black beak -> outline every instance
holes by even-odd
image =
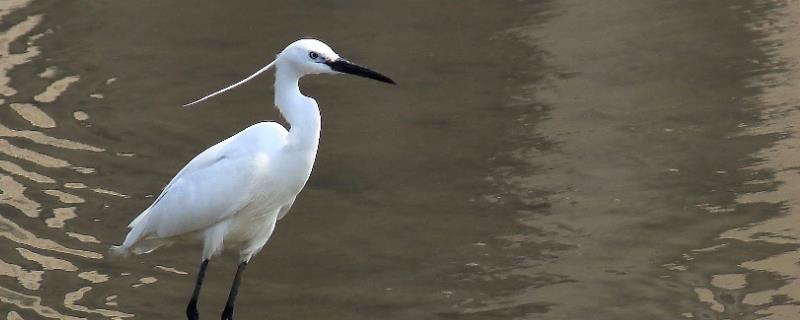
[[[325,64],[331,67],[332,70],[336,71],[355,75],[372,79],[379,81],[388,83],[392,84],[396,84],[393,80],[375,71],[369,69],[365,67],[354,64],[344,59],[340,59],[335,60],[331,61],[326,61]]]

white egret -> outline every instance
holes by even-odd
[[[171,180],[152,204],[130,223],[130,230],[122,245],[112,248],[117,253],[124,254],[131,252],[137,254],[149,252],[163,245],[183,238],[203,241],[202,259],[193,293],[186,310],[188,320],[198,319],[197,301],[209,260],[225,248],[239,249],[241,260],[221,319],[232,319],[235,301],[242,274],[249,261],[268,241],[278,220],[285,216],[309,177],[315,160],[320,136],[321,117],[316,101],[300,92],[298,81],[303,75],[348,73],[394,84],[393,80],[381,74],[343,59],[327,45],[317,39],[301,39],[292,43],[279,53],[275,60],[245,79],[186,105],[192,105],[238,86],[275,66],[276,70],[274,103],[290,125],[289,131],[275,121],[258,123],[207,149],[195,157]]]

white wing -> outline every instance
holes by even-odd
[[[207,228],[233,215],[250,202],[248,188],[254,185],[254,170],[264,169],[269,161],[271,155],[285,145],[287,132],[281,125],[273,122],[263,122],[254,125],[231,137],[209,148],[190,161],[170,182],[151,206],[130,223],[131,230],[123,246],[129,247],[139,240],[147,236],[165,238],[193,232]]]

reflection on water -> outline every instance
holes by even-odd
[[[13,69],[19,65],[29,62],[30,59],[40,54],[39,48],[33,45],[33,41],[37,39],[40,35],[33,35],[28,37],[28,45],[25,51],[17,53],[11,52],[11,44],[32,31],[40,22],[42,17],[39,15],[27,17],[25,20],[0,33],[0,92],[3,96],[8,97],[15,95],[18,91],[10,86],[11,79],[8,74]],[[13,8],[17,8],[19,4],[22,4],[28,1],[8,1],[3,3],[4,6],[8,5]],[[6,14],[11,13],[11,8],[2,12]]]
[[[42,128],[55,128],[55,121],[40,109],[36,106],[32,104],[22,103],[13,103],[9,105],[13,110],[17,112],[21,117],[30,122],[31,125]]]
[[[9,240],[22,244],[45,250],[49,250],[87,258],[100,259],[103,257],[101,254],[94,252],[76,249],[67,248],[51,240],[37,237],[34,234],[23,229],[13,222],[4,217],[0,216],[0,236],[7,238]]]
[[[9,319],[37,319],[41,318],[64,319],[86,319],[88,314],[96,314],[111,319],[119,319],[134,316],[117,310],[86,307],[79,304],[92,289],[87,282],[93,285],[110,281],[112,276],[84,267],[78,267],[92,260],[103,259],[102,253],[79,246],[67,246],[59,243],[75,243],[64,239],[73,238],[83,243],[101,243],[94,236],[76,231],[89,233],[90,229],[75,229],[68,227],[69,223],[80,216],[80,207],[74,206],[88,202],[83,196],[62,190],[56,176],[64,177],[71,176],[72,181],[64,183],[64,188],[92,190],[98,194],[122,196],[118,193],[100,188],[90,188],[79,181],[81,177],[52,170],[72,170],[80,174],[93,173],[94,169],[71,164],[86,162],[64,154],[60,149],[94,153],[105,152],[102,148],[54,136],[44,130],[58,128],[58,122],[41,105],[58,103],[58,99],[75,83],[81,79],[76,75],[52,80],[41,92],[34,95],[32,102],[20,97],[21,91],[14,87],[12,74],[42,53],[35,43],[51,31],[33,34],[43,19],[42,15],[15,15],[15,11],[22,10],[30,1],[2,1],[0,5],[0,22],[11,25],[0,34],[0,92],[4,105],[20,118],[21,122],[5,116],[0,128],[0,151],[6,158],[0,161],[0,169],[9,174],[0,174],[0,203],[17,210],[4,210],[0,216],[0,234],[8,244],[3,251],[4,260],[0,260],[0,277],[16,278],[16,284],[0,280],[0,300],[3,304],[0,310],[14,310],[1,314]],[[59,292],[53,289],[60,282],[59,288],[65,288],[73,284],[63,278],[59,271],[67,272],[84,282],[71,292]],[[50,80],[56,76],[58,68],[51,65],[38,76]],[[63,294],[63,305],[50,305],[52,295]],[[76,111],[76,118],[89,119],[88,113]],[[28,230],[29,226],[44,233],[40,236]],[[58,108],[70,108],[66,104]]]
[[[514,101],[541,111],[520,119],[527,128],[516,138],[526,143],[507,157],[530,165],[501,167],[494,178],[507,190],[499,202],[512,203],[530,230],[504,238],[514,244],[543,254],[522,256],[517,267],[494,273],[503,276],[516,275],[535,279],[532,285],[503,297],[484,300],[483,310],[512,310],[537,302],[541,309],[521,311],[533,320],[538,312],[548,319],[664,319],[687,318],[722,319],[797,319],[800,276],[798,246],[797,181],[797,111],[798,73],[800,8],[796,2],[768,1],[708,1],[682,4],[653,1],[616,1],[596,4],[578,1],[558,1],[551,14],[532,27],[515,29],[533,47],[550,53],[543,61],[553,65],[531,89],[532,96]]]
[[[67,293],[64,298],[64,303],[65,307],[71,310],[79,311],[84,313],[95,314],[101,315],[107,317],[114,319],[120,319],[134,316],[131,314],[112,310],[102,309],[94,309],[79,305],[75,303],[83,299],[84,295],[92,289],[92,287],[87,286],[79,289],[75,291]]]
[[[26,295],[0,286],[0,302],[13,305],[21,310],[30,310],[36,313],[41,318],[72,320],[86,319],[65,315],[56,311],[52,308],[41,305],[41,298],[36,296]],[[9,313],[9,317],[15,316],[20,317],[14,310],[14,316]]]
[[[37,263],[45,270],[60,270],[72,272],[79,269],[73,264],[71,262],[54,257],[39,254],[24,248],[17,248],[20,255],[26,259]]]
[[[53,211],[53,217],[46,219],[45,222],[48,227],[55,228],[63,228],[67,220],[77,217],[75,213],[75,207],[69,207],[67,208],[55,208]]]
[[[715,300],[721,300],[735,311],[743,309],[750,310],[761,319],[796,319],[800,313],[800,267],[800,254],[797,250],[800,246],[800,205],[797,201],[800,189],[798,150],[800,146],[800,136],[796,126],[800,119],[800,98],[798,94],[800,87],[800,42],[796,36],[800,30],[800,2],[756,1],[761,6],[767,8],[766,13],[751,23],[749,27],[763,36],[757,41],[769,59],[757,62],[765,73],[753,79],[751,86],[759,88],[761,92],[753,98],[762,107],[761,116],[764,122],[758,126],[749,127],[746,134],[756,136],[777,135],[783,138],[755,155],[760,160],[748,169],[771,172],[773,178],[769,180],[754,179],[750,184],[756,186],[765,186],[761,191],[743,193],[738,196],[737,202],[744,206],[751,204],[770,203],[781,208],[782,215],[723,232],[719,239],[731,241],[731,245],[745,250],[753,246],[766,246],[771,254],[755,257],[741,256],[737,262],[745,273],[732,275],[736,281],[734,285],[719,284],[721,275],[712,275],[711,286],[717,288],[718,296],[710,296],[709,303],[720,304]],[[776,285],[764,286],[755,281],[768,275],[776,281]],[[741,297],[738,301],[730,301],[723,292],[731,292]],[[725,314],[734,314],[730,310]]]
[[[23,287],[30,290],[39,290],[39,284],[42,279],[42,275],[43,271],[26,271],[19,266],[7,263],[0,260],[0,275],[13,277],[16,278]]]
[[[55,81],[51,84],[41,93],[33,97],[36,102],[46,103],[52,103],[67,89],[69,85],[80,80],[79,76],[68,76],[61,79]]]

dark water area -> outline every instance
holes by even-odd
[[[176,172],[198,152],[260,120],[282,120],[272,105],[272,74],[191,109],[178,106],[239,79],[269,62],[286,44],[305,35],[322,39],[344,57],[392,76],[398,87],[346,76],[312,76],[302,81],[303,92],[319,101],[323,120],[322,141],[312,177],[293,208],[245,274],[235,316],[243,319],[796,319],[800,297],[797,205],[796,106],[799,6],[786,1],[575,1],[341,2],[243,1],[234,4],[205,1],[12,1],[0,5],[0,215],[0,319],[181,319],[191,291],[202,248],[195,244],[180,244],[146,255],[120,259],[107,255],[108,246],[122,242],[128,222],[142,211]],[[235,254],[228,253],[212,261],[199,304],[202,318],[219,317],[236,267]]]

